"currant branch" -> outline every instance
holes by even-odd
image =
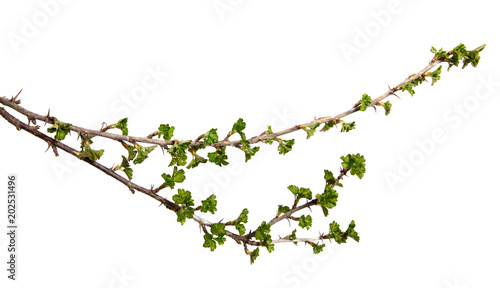
[[[336,186],[342,187],[341,180],[349,174],[354,175],[361,179],[366,171],[364,155],[350,154],[340,157],[342,161],[340,171],[336,178],[330,170],[324,170],[325,187],[323,191],[313,196],[311,189],[290,185],[286,188],[294,195],[290,205],[278,205],[276,216],[267,222],[263,221],[256,229],[245,234],[249,211],[245,208],[235,220],[213,223],[201,217],[197,213],[208,213],[215,214],[217,207],[216,195],[211,195],[196,207],[190,191],[179,188],[171,200],[159,195],[160,191],[167,188],[174,189],[175,184],[185,182],[186,174],[182,168],[191,169],[208,162],[219,166],[228,165],[228,157],[225,152],[227,146],[243,150],[247,162],[261,149],[256,144],[261,142],[272,145],[274,141],[278,142],[278,150],[280,154],[288,154],[295,143],[294,139],[284,140],[281,136],[300,130],[305,131],[307,139],[315,135],[316,129],[323,125],[320,131],[324,132],[340,125],[340,132],[348,132],[355,129],[355,122],[347,123],[341,118],[359,111],[365,111],[370,107],[383,107],[387,116],[391,112],[392,104],[388,101],[381,101],[392,95],[396,96],[397,91],[408,91],[412,97],[415,93],[414,88],[431,78],[433,86],[441,77],[442,65],[432,72],[431,69],[441,63],[448,63],[448,69],[461,63],[463,69],[469,64],[476,67],[480,58],[479,53],[485,48],[485,44],[473,50],[467,50],[463,43],[448,51],[432,47],[431,52],[435,54],[427,66],[373,100],[368,94],[363,94],[353,107],[335,116],[320,117],[304,124],[296,125],[278,132],[273,132],[271,126],[259,135],[248,138],[244,132],[246,124],[240,117],[224,139],[220,140],[215,127],[191,140],[172,140],[175,127],[168,124],[160,124],[157,130],[144,137],[128,136],[128,118],[121,119],[116,123],[108,125],[105,122],[99,130],[88,129],[64,122],[50,115],[50,111],[45,115],[36,114],[20,106],[19,93],[11,98],[1,97],[0,103],[27,117],[27,124],[21,121],[0,107],[0,115],[19,130],[24,130],[45,141],[57,157],[60,149],[98,169],[107,175],[127,186],[132,193],[138,191],[158,201],[168,209],[176,213],[178,222],[183,225],[188,218],[197,222],[204,234],[203,246],[213,251],[219,245],[224,245],[227,236],[243,246],[245,253],[250,256],[251,264],[259,255],[259,247],[263,246],[270,252],[274,251],[274,244],[290,242],[294,243],[303,242],[312,247],[314,253],[320,253],[326,245],[318,243],[333,240],[340,244],[346,242],[349,237],[359,242],[353,219],[345,231],[341,231],[339,223],[333,221],[330,225],[327,233],[320,233],[318,237],[297,238],[297,228],[288,235],[273,240],[270,234],[272,226],[283,220],[295,221],[300,228],[310,230],[313,219],[311,215],[294,216],[294,214],[306,208],[320,206],[325,217],[329,215],[329,210],[336,206],[338,198]],[[160,176],[163,181],[157,188],[153,186],[149,189],[132,182],[134,165],[142,164],[157,146],[167,150],[171,158],[169,166],[173,166],[171,174],[164,173]],[[101,137],[118,141],[127,152],[121,158],[120,164],[108,168],[98,162],[105,150],[92,148],[92,137]],[[71,131],[75,132],[81,141],[80,150],[76,149],[61,143]],[[51,137],[39,131],[41,127],[35,124],[37,120],[52,124],[46,131],[55,135]],[[206,153],[206,158],[197,152],[210,146],[216,150]],[[228,140],[235,134],[239,135],[240,140]],[[112,129],[120,130],[121,134],[108,133]],[[191,162],[187,162],[187,151],[191,156]],[[252,251],[248,250],[248,246],[258,246]],[[127,178],[120,175],[116,171],[122,171]],[[153,146],[142,146],[145,142]]]

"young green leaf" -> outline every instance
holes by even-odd
[[[103,155],[104,151],[103,149],[99,150],[94,150],[89,147],[86,147],[82,150],[84,151],[76,152],[75,150],[75,153],[78,157],[80,159],[88,159],[92,161],[96,161]]]
[[[343,160],[342,165],[343,169],[350,169],[351,176],[352,175],[357,175],[361,180],[366,171],[365,166],[365,161],[364,156],[357,153],[356,155],[350,154],[343,156],[339,157]]]
[[[172,198],[175,203],[180,205],[193,206],[194,204],[194,202],[192,198],[191,197],[191,192],[183,189],[178,189],[178,194],[173,195],[173,197]]]
[[[128,153],[127,161],[130,161],[136,157],[137,153],[137,152],[136,148],[132,145],[127,144],[123,142],[122,141],[122,146],[127,149]]]
[[[323,194],[317,194],[316,197],[318,199],[318,203],[323,209],[324,207],[323,211],[325,215],[325,218],[328,214],[328,210],[326,209],[330,209],[336,206],[337,201],[338,197],[338,193],[335,190],[328,186],[326,186]]]
[[[442,67],[442,65],[435,70],[431,72],[428,72],[427,71],[426,76],[430,76],[432,79],[431,87],[432,86],[439,80],[440,80],[440,76]]]
[[[211,227],[211,232],[213,235],[222,236],[226,235],[226,232],[224,223],[213,223]]]
[[[208,160],[196,154],[193,154],[192,157],[192,161],[185,167],[188,169],[194,168],[198,166],[201,163],[206,163],[207,161]]]
[[[324,172],[324,178],[326,182],[326,186],[327,185],[331,186],[332,185],[335,183],[336,179],[331,171],[325,169]]]
[[[284,239],[291,240],[296,240],[297,238],[296,233],[296,229],[294,229],[291,234],[290,234],[285,237],[284,238]],[[297,242],[292,242],[296,245],[297,245]]]
[[[55,120],[53,125],[51,127],[47,128],[47,132],[52,133],[56,133],[54,137],[55,140],[61,141],[65,139],[66,135],[70,132],[70,128],[72,124],[68,123],[61,122],[57,120]]]
[[[252,155],[253,156],[259,151],[260,147],[255,147],[251,148],[249,141],[245,140],[241,140],[242,146],[241,145],[241,150],[243,150],[245,154],[245,162],[246,162],[251,159]]]
[[[250,257],[251,264],[253,264],[256,259],[259,255],[259,248],[257,248],[253,251],[249,253]]]
[[[356,221],[352,220],[346,232],[347,236],[351,237],[353,239],[357,242],[359,242],[360,238],[357,232],[354,230],[355,226],[355,222]]]
[[[272,130],[271,125],[269,125],[267,130],[266,133],[268,135],[274,134]],[[268,144],[272,144],[274,140],[275,139],[270,138],[272,139],[268,139],[264,141]]]
[[[245,226],[241,223],[247,223],[248,219],[248,214],[249,212],[247,208],[243,209],[238,218],[235,220],[227,222],[226,225],[234,225],[235,227],[238,231],[240,235],[244,235],[245,231],[246,231]]]
[[[243,120],[242,118],[239,118],[236,123],[234,123],[232,128],[232,132],[239,133],[240,133],[246,128],[246,124]]]
[[[186,150],[189,145],[192,142],[189,140],[181,141],[175,140],[173,145],[166,151],[170,153],[172,159],[169,165],[170,166],[175,165],[179,166],[183,166],[187,164],[187,159]]]
[[[216,241],[213,240],[213,235],[209,234],[206,234],[203,236],[205,241],[204,242],[203,247],[210,248],[211,251],[213,252],[216,248]]]
[[[176,212],[177,216],[177,222],[181,223],[182,226],[185,222],[187,218],[192,218],[194,214],[194,209],[191,207],[188,207],[181,209]]]
[[[321,132],[325,132],[329,130],[336,125],[336,121],[332,120],[332,121],[325,122],[323,128],[319,131]]]
[[[204,139],[203,146],[201,147],[205,148],[207,145],[211,145],[219,141],[218,140],[217,129],[215,128],[213,128],[204,134],[203,141]]]
[[[126,136],[128,135],[128,131],[127,124],[128,118],[125,118],[121,119],[115,124],[111,126],[115,126],[114,128],[120,129],[122,131],[122,135]]]
[[[137,144],[136,147],[138,154],[137,152],[137,156],[133,161],[134,164],[139,164],[143,162],[144,160],[148,158],[149,153],[151,153],[156,147],[157,146],[153,146],[145,147]]]
[[[363,94],[361,99],[360,102],[360,109],[361,111],[365,111],[367,107],[371,104],[371,100],[372,101],[370,96],[366,94]]]
[[[404,84],[401,87],[401,91],[408,91],[411,95],[412,97],[415,93],[415,92],[413,88],[415,86],[413,82],[408,82]]]
[[[177,183],[181,183],[186,179],[184,170],[178,170],[177,166],[174,166],[174,168],[172,176],[168,174],[164,173],[161,175],[164,180],[165,180],[164,185],[170,187],[172,190],[174,187],[176,182]]]
[[[306,216],[302,215],[299,220],[299,227],[304,228],[306,228],[308,231],[312,225],[312,217],[309,215]]]
[[[392,104],[388,101],[387,101],[383,103],[383,107],[385,111],[385,114],[386,116],[390,114],[392,106]],[[433,82],[434,84],[434,79]]]
[[[325,246],[325,244],[323,244],[319,245],[318,243],[308,242],[308,244],[310,244],[313,248],[313,252],[314,254],[318,254],[323,251],[323,249]]]
[[[302,128],[307,134],[307,138],[305,139],[309,139],[312,135],[313,136],[316,131],[316,128],[320,126],[320,123],[315,123],[317,124],[310,125]]]
[[[276,139],[279,143],[278,148],[279,154],[280,154],[284,155],[292,150],[292,146],[294,145],[294,139],[287,140],[277,139]]]
[[[173,138],[173,133],[175,129],[175,127],[168,124],[160,124],[159,128],[158,129],[158,138],[163,137],[164,140],[171,140],[172,136]]]
[[[216,196],[213,194],[206,199],[207,200],[202,200],[201,212],[205,213],[210,212],[212,215],[217,209],[216,207],[217,203]]]
[[[354,121],[350,123],[344,122],[342,122],[342,125],[340,133],[341,132],[348,132],[354,129],[355,129],[355,121]]]
[[[227,155],[225,153],[226,147],[224,146],[220,147],[217,147],[215,152],[211,152],[207,154],[209,161],[219,166],[226,165],[230,164],[226,161],[228,159]]]
[[[276,217],[277,217],[282,214],[284,214],[288,212],[289,212],[290,208],[287,206],[280,205],[279,204],[278,209]]]
[[[269,236],[271,226],[265,223],[267,222],[263,221],[256,231],[255,236],[256,239],[261,241],[262,245],[262,246],[266,247],[269,253],[270,253],[275,250],[274,249],[274,244],[272,244],[272,239],[270,235]]]

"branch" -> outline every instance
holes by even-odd
[[[248,139],[243,131],[247,124],[240,118],[221,142],[214,128],[192,140],[172,140],[174,128],[166,124],[161,124],[158,130],[145,137],[128,136],[127,118],[122,119],[117,123],[103,126],[100,131],[89,129],[62,122],[48,113],[44,116],[30,111],[20,106],[19,93],[9,99],[0,96],[0,103],[26,116],[28,120],[26,124],[10,114],[0,106],[0,115],[18,130],[24,130],[47,143],[57,157],[58,148],[98,169],[129,188],[132,193],[138,191],[158,201],[177,215],[177,221],[183,225],[187,218],[197,222],[204,234],[203,246],[214,250],[219,245],[223,244],[228,236],[238,244],[242,244],[252,263],[259,254],[259,246],[265,247],[271,253],[274,249],[274,244],[289,242],[303,242],[313,247],[314,254],[321,252],[325,244],[318,244],[313,242],[334,239],[338,244],[345,243],[348,237],[359,242],[359,237],[355,229],[355,221],[351,222],[346,230],[342,231],[339,224],[334,221],[330,224],[328,233],[315,237],[296,238],[296,229],[287,236],[272,240],[270,233],[271,227],[284,219],[298,222],[299,227],[309,230],[312,224],[312,215],[297,217],[291,216],[295,213],[311,206],[320,206],[325,216],[329,215],[329,210],[336,206],[338,194],[335,190],[336,186],[343,186],[340,182],[349,173],[361,179],[365,172],[365,158],[359,154],[350,154],[340,157],[342,161],[339,175],[335,178],[331,171],[325,170],[325,188],[321,194],[316,194],[314,198],[311,189],[291,185],[287,187],[295,198],[290,206],[279,205],[276,216],[268,222],[264,221],[253,231],[246,232],[245,224],[248,220],[248,209],[244,209],[237,218],[232,221],[213,223],[199,216],[195,212],[215,214],[217,201],[215,195],[211,195],[199,205],[195,206],[190,192],[179,188],[178,193],[172,197],[173,202],[159,195],[159,191],[168,187],[173,189],[176,184],[185,181],[185,171],[178,168],[187,164],[186,150],[192,154],[193,160],[186,166],[189,170],[208,160],[196,154],[197,150],[212,147],[216,148],[215,152],[208,153],[209,161],[220,166],[228,164],[224,147],[231,146],[244,150],[247,162],[261,147],[250,147],[260,141],[270,144],[274,141],[279,142],[278,149],[282,155],[288,153],[294,144],[294,140],[283,140],[278,137],[300,130],[307,132],[307,138],[311,137],[320,124],[325,124],[321,131],[326,131],[335,125],[342,124],[341,132],[348,132],[355,128],[355,123],[345,123],[341,118],[359,111],[365,111],[370,107],[383,106],[388,116],[392,105],[383,100],[399,91],[408,91],[412,96],[416,93],[413,88],[426,81],[429,76],[432,80],[432,85],[440,78],[441,66],[433,71],[429,70],[441,63],[449,63],[448,70],[462,62],[462,69],[469,64],[476,67],[480,58],[479,53],[486,45],[467,51],[464,45],[460,44],[448,52],[442,49],[438,50],[432,47],[433,57],[428,65],[373,100],[366,94],[351,108],[335,116],[320,118],[273,133],[270,126],[261,134]],[[163,182],[157,189],[147,189],[131,181],[133,171],[129,162],[135,165],[141,164],[156,146],[144,147],[137,143],[149,143],[165,148],[172,157],[172,161],[169,166],[174,166],[171,174],[162,173]],[[122,156],[122,164],[109,168],[97,162],[105,151],[92,149],[92,138],[97,136],[111,139],[120,143],[128,151],[128,156]],[[75,131],[81,139],[81,152],[62,143],[69,131]],[[46,132],[55,133],[54,139],[39,131],[36,119],[52,125]],[[122,135],[105,132],[110,129],[121,129]],[[238,133],[241,140],[230,141],[229,137]],[[117,170],[125,172],[127,178],[117,174]],[[238,234],[227,229],[233,225]],[[248,250],[249,245],[258,247],[253,251]],[[164,139],[152,139],[155,135]],[[303,198],[307,201],[299,206]]]

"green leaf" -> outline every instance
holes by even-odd
[[[114,125],[116,128],[121,130],[122,131],[122,135],[126,136],[128,135],[128,131],[127,124],[128,118],[124,118],[122,119],[121,119],[115,124]]]
[[[386,116],[390,114],[392,106],[392,104],[388,101],[387,101],[383,103],[383,107],[385,111],[385,114]]]
[[[183,189],[178,189],[178,194],[173,195],[173,197],[172,198],[175,203],[180,205],[193,206],[194,204],[194,202],[192,198],[191,197],[191,192]]]
[[[266,131],[268,135],[274,134],[272,130],[271,125],[269,125],[267,131]],[[274,140],[275,139],[270,138],[272,139],[268,139],[264,141],[268,144],[272,144]]]
[[[348,237],[350,237],[356,241],[359,242],[360,239],[357,232],[354,230],[355,226],[355,224],[354,220],[352,220],[348,228],[345,232],[340,231],[340,226],[337,222],[333,221],[330,225],[330,228],[329,237],[333,239],[338,243],[340,244],[342,243],[346,243]]]
[[[186,208],[178,210],[176,213],[177,215],[177,222],[180,222],[182,226],[184,224],[187,218],[192,218],[194,214],[194,209],[191,207],[186,207]]]
[[[330,225],[330,230],[329,237],[333,239],[339,244],[344,243],[346,242],[346,238],[340,229],[340,225],[337,222],[333,221]]]
[[[299,187],[298,187],[294,185],[289,185],[287,188],[295,195],[297,195],[299,191]]]
[[[268,225],[265,221],[263,221],[256,231],[255,238],[262,241],[266,239],[266,237],[270,232],[270,227],[272,226]]]
[[[126,157],[124,156],[120,156],[122,157],[122,161],[120,165],[120,167],[130,167],[130,165]]]
[[[103,149],[99,150],[94,150],[89,147],[85,147],[83,151],[79,152],[75,152],[77,155],[79,159],[88,159],[92,161],[97,161],[103,155],[104,151]]]
[[[208,160],[196,154],[193,154],[192,161],[185,167],[188,169],[194,168],[198,166],[201,163],[206,163],[207,161]]]
[[[251,159],[252,155],[253,156],[259,151],[260,147],[255,147],[251,148],[249,141],[243,140],[241,140],[242,145],[241,149],[244,151],[245,155],[245,162],[246,162]]]
[[[307,134],[307,138],[305,139],[309,139],[312,135],[313,136],[316,131],[316,128],[320,126],[320,123],[315,123],[317,124],[310,125],[303,128],[302,128]]]
[[[284,238],[284,239],[291,240],[296,240],[297,238],[296,233],[296,229],[294,229],[291,234],[290,234],[285,237]],[[297,242],[292,242],[296,245],[297,245]]]
[[[218,236],[217,238],[214,238],[215,240],[219,245],[223,245],[225,243],[226,239],[226,238],[222,236]]]
[[[275,250],[274,249],[274,244],[272,244],[272,239],[270,235],[269,236],[271,226],[265,223],[267,222],[263,221],[260,226],[256,229],[255,233],[255,237],[256,239],[261,241],[262,245],[262,246],[266,247],[269,253],[270,253]]]
[[[441,47],[438,51],[436,48],[432,47],[431,48],[431,52],[435,54],[435,57],[437,60],[448,59],[448,55],[446,50],[445,52]]]
[[[276,139],[279,143],[278,148],[279,154],[280,154],[284,155],[292,150],[292,146],[294,145],[294,139],[287,140],[277,139]]]
[[[308,188],[300,188],[294,185],[290,185],[287,187],[295,196],[295,200],[294,205],[296,205],[301,198],[313,199],[312,198],[312,193],[310,189]]]
[[[128,153],[127,161],[129,161],[135,158],[137,154],[137,150],[136,149],[133,145],[129,145],[124,143],[122,143],[123,147],[127,149]]]
[[[239,118],[236,123],[234,123],[232,128],[232,132],[239,133],[240,133],[246,128],[246,124],[243,120],[242,118]]]
[[[203,141],[204,139],[203,146],[201,147],[205,148],[207,145],[211,145],[219,141],[218,140],[217,129],[215,128],[213,128],[204,134]]]
[[[361,99],[360,102],[360,109],[361,111],[365,111],[367,107],[371,104],[371,100],[372,101],[370,96],[366,94],[363,94]]]
[[[225,153],[226,147],[224,146],[220,146],[222,147],[217,147],[215,152],[211,152],[207,154],[209,161],[219,166],[226,165],[230,164],[226,161],[228,159],[227,155]]]
[[[346,156],[340,156],[341,160],[343,160],[342,165],[343,169],[350,169],[351,176],[352,175],[357,175],[361,180],[366,171],[365,166],[365,161],[364,156],[358,153],[355,155],[349,154]]]
[[[207,200],[202,200],[201,212],[205,213],[210,212],[212,215],[217,209],[216,207],[217,203],[216,196],[213,194],[206,199]]]
[[[415,93],[414,89],[412,88],[415,86],[413,82],[408,82],[406,83],[401,86],[401,90],[402,92],[407,91],[411,94],[412,97]]]
[[[173,176],[172,177],[174,182],[181,183],[185,180],[185,173],[183,169],[178,170],[177,166],[174,166]]]
[[[309,243],[313,248],[313,252],[314,254],[318,254],[323,251],[323,249],[325,246],[325,244],[322,244],[320,245],[316,243],[309,242]]]
[[[123,168],[123,170],[127,176],[129,180],[132,180],[133,172],[133,170],[131,168],[127,167],[125,168]]]
[[[259,248],[256,248],[255,250],[250,253],[250,259],[252,265],[256,259],[259,255]]]
[[[172,190],[174,187],[176,182],[177,183],[181,183],[186,179],[184,170],[178,170],[177,166],[174,166],[174,168],[172,176],[168,174],[164,173],[161,175],[162,177],[165,181],[164,185],[170,187]]]
[[[134,164],[139,164],[143,162],[144,160],[148,158],[148,154],[152,152],[156,147],[157,146],[151,146],[147,147],[139,145],[138,144],[136,148],[137,150],[137,156],[133,161]]]
[[[290,208],[287,206],[280,205],[279,204],[278,209],[276,217],[277,217],[281,214],[284,214],[290,211]]]
[[[324,178],[326,182],[326,185],[333,185],[335,183],[336,179],[331,171],[325,169],[324,172]]]
[[[173,125],[172,127],[168,124],[161,124],[158,129],[158,138],[163,137],[164,140],[171,140],[172,136],[173,138],[173,133],[175,129],[175,128]]]
[[[203,236],[205,241],[204,242],[203,247],[210,248],[211,251],[213,252],[216,248],[216,241],[213,240],[213,236],[210,234],[206,234]]]
[[[238,231],[240,235],[244,235],[246,230],[245,226],[243,224],[239,223],[238,223],[234,225],[236,226],[235,227],[237,231]]]
[[[346,232],[348,236],[355,240],[357,242],[359,242],[360,238],[357,232],[354,230],[355,226],[355,222],[356,221],[352,220]]]
[[[61,141],[65,139],[66,135],[70,132],[70,128],[72,124],[68,123],[61,122],[57,120],[55,120],[53,125],[51,127],[47,128],[47,132],[52,133],[56,133],[54,137],[55,140]]]
[[[318,203],[323,209],[324,207],[323,211],[325,215],[325,217],[329,214],[327,209],[331,209],[336,206],[336,205],[338,198],[338,194],[335,190],[328,186],[326,186],[323,194],[317,194],[316,197],[318,199]]]
[[[226,232],[224,223],[213,223],[211,227],[211,232],[213,235],[222,236],[226,235]]]
[[[189,145],[191,142],[190,140],[180,141],[175,140],[173,145],[166,151],[170,153],[172,159],[169,165],[170,166],[174,165],[178,166],[182,166],[186,165],[187,161],[186,162],[187,159],[186,150]]]
[[[235,227],[238,231],[240,235],[244,235],[244,234],[246,230],[244,225],[240,223],[247,223],[248,219],[248,214],[249,212],[247,208],[246,208],[244,209],[243,209],[238,218],[235,220],[227,222],[226,225],[234,225]]]
[[[336,125],[336,123],[333,119],[332,121],[325,122],[323,128],[319,131],[321,132],[325,132],[329,130],[334,126]]]
[[[427,72],[426,75],[432,78],[432,81],[431,86],[435,84],[439,79],[440,81],[440,76],[442,68],[442,65],[435,70],[431,72]],[[387,112],[386,114],[388,114]]]
[[[486,44],[480,46],[475,49],[471,51],[465,51],[464,53],[463,64],[462,69],[469,65],[467,64],[472,64],[473,67],[477,67],[479,61],[481,57],[480,58],[479,52],[480,52],[485,48]]]
[[[312,193],[310,189],[308,188],[302,188],[302,186],[296,196],[298,200],[299,199],[304,198],[311,200],[312,196]]]
[[[312,217],[309,215],[306,216],[302,215],[299,220],[299,227],[304,228],[306,228],[308,231],[312,225]]]
[[[354,129],[355,129],[355,121],[354,121],[350,123],[344,122],[342,122],[342,125],[340,133],[341,132],[348,132]]]
[[[248,214],[249,212],[247,208],[244,208],[237,219],[236,222],[240,222],[247,223],[248,219]]]

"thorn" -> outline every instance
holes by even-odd
[[[49,122],[50,118],[50,109],[49,107],[48,112],[46,116],[46,118],[44,122],[45,122],[44,126]]]
[[[17,96],[12,97],[10,100],[10,101],[15,103],[16,104],[20,104],[21,101],[20,100],[16,100],[18,96],[19,96],[22,91],[22,89],[15,95]]]
[[[133,189],[130,180],[127,185],[129,188],[129,190],[133,193],[131,194],[135,194],[135,190]]]

